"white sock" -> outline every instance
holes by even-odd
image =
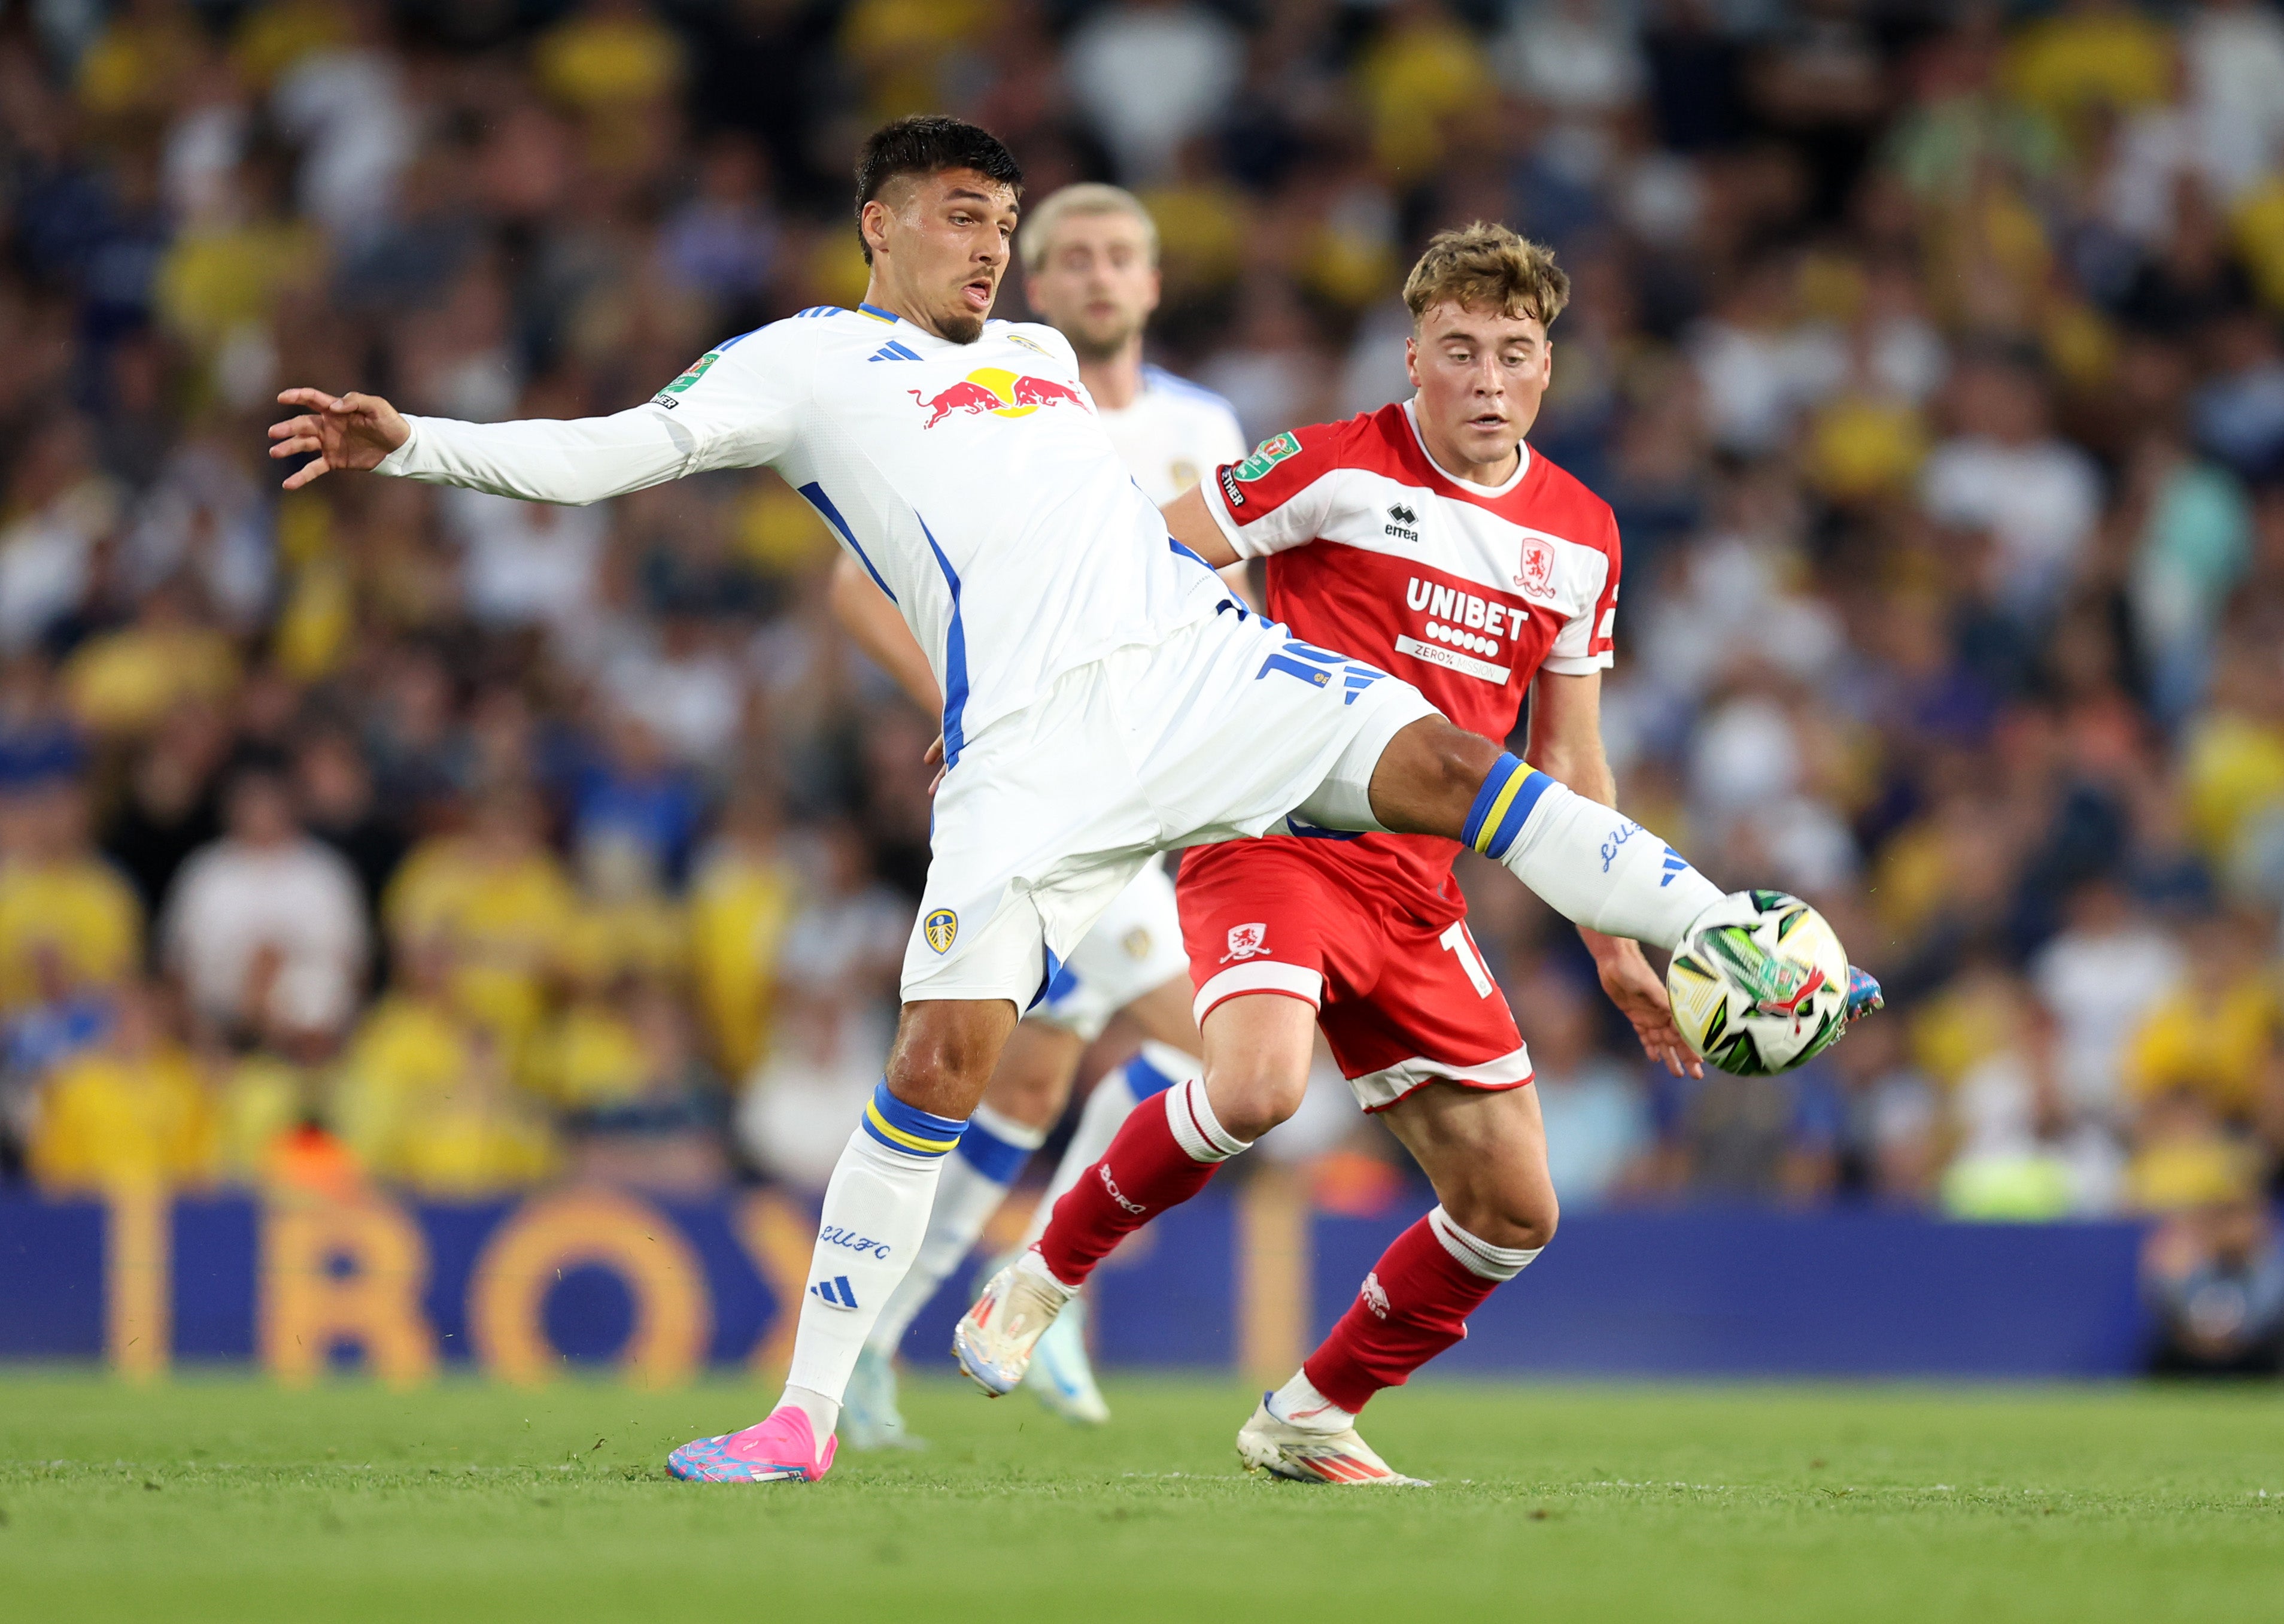
[[[837,1400],[808,1388],[788,1385],[782,1393],[776,1408],[792,1406],[803,1411],[810,1423],[813,1438],[819,1445],[835,1428],[841,1407]]]
[[[1199,1061],[1180,1050],[1156,1040],[1145,1040],[1139,1054],[1098,1081],[1082,1110],[1081,1119],[1019,1244],[1025,1250],[1038,1241],[1051,1218],[1053,1204],[1106,1150],[1137,1103],[1200,1075]]]
[[[1510,755],[1502,755],[1482,788],[1463,831],[1465,843],[1499,860],[1544,900],[1572,921],[1604,933],[1671,949],[1692,922],[1724,895],[1661,839],[1615,810],[1586,799]]]
[[[1015,1269],[1044,1283],[1060,1295],[1065,1301],[1078,1294],[1078,1288],[1068,1285],[1053,1275],[1038,1251],[1027,1249],[1019,1254],[1014,1266]]]
[[[1293,1424],[1310,1430],[1334,1433],[1353,1426],[1357,1416],[1336,1406],[1314,1387],[1302,1370],[1297,1370],[1290,1379],[1268,1398],[1268,1406],[1273,1415]]]
[[[796,1404],[807,1412],[820,1441],[836,1423],[840,1400],[868,1333],[911,1266],[927,1226],[943,1158],[958,1144],[964,1125],[896,1101],[884,1083],[877,1087],[828,1184],[782,1403]]]
[[[1032,1155],[1045,1138],[1045,1130],[1020,1124],[986,1106],[979,1106],[962,1134],[957,1151],[943,1160],[927,1230],[906,1275],[888,1301],[866,1341],[866,1346],[885,1356],[894,1356],[911,1322],[971,1251]]]
[[[1193,1160],[1203,1164],[1218,1164],[1248,1149],[1253,1142],[1241,1140],[1229,1134],[1219,1123],[1212,1109],[1202,1075],[1189,1079],[1165,1092],[1164,1098],[1169,1126],[1180,1147]]]
[[[1503,1283],[1513,1279],[1540,1255],[1544,1248],[1506,1248],[1495,1246],[1459,1227],[1439,1203],[1428,1215],[1431,1230],[1448,1254],[1477,1276]]]

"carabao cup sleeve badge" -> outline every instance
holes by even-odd
[[[1235,481],[1249,482],[1263,477],[1279,463],[1298,453],[1302,449],[1296,434],[1287,431],[1264,440],[1247,457],[1234,466],[1232,472]]]
[[[956,912],[946,907],[930,912],[924,922],[924,937],[929,946],[939,954],[947,953],[956,938],[958,924]]]

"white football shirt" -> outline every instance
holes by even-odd
[[[1233,408],[1221,396],[1159,366],[1144,365],[1142,390],[1125,410],[1100,410],[1101,421],[1122,459],[1147,498],[1162,507],[1203,480],[1216,467],[1243,459],[1248,448]]]
[[[586,503],[707,470],[770,465],[802,493],[898,607],[931,663],[946,699],[943,728],[949,762],[969,734],[1030,702],[1062,673],[1124,647],[1159,642],[1178,627],[1211,616],[1230,593],[1209,567],[1170,541],[1155,503],[1136,484],[1083,387],[1069,343],[1051,326],[989,321],[975,343],[956,344],[873,308],[817,307],[709,350],[645,404],[605,418],[484,425],[411,417],[412,436],[380,465],[380,472],[542,501]]]

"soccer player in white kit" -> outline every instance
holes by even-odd
[[[913,1318],[971,1251],[1034,1151],[1063,1113],[1083,1052],[1122,1009],[1143,1033],[1142,1051],[1098,1080],[1019,1251],[1036,1240],[1058,1196],[1103,1153],[1135,1104],[1198,1074],[1199,1037],[1173,883],[1154,859],[1126,887],[1071,954],[1044,999],[1015,1029],[953,1156],[945,1158],[927,1233],[906,1275],[872,1330],[845,1396],[839,1436],[854,1448],[915,1445],[898,1408],[894,1357]],[[1026,214],[1017,238],[1030,307],[1071,341],[1088,398],[1137,485],[1162,509],[1216,467],[1242,458],[1248,447],[1233,409],[1220,396],[1143,360],[1143,333],[1160,295],[1155,224],[1138,199],[1116,186],[1084,182],[1060,189]],[[833,587],[834,608],[853,636],[930,713],[943,708],[930,663],[897,610],[853,558],[843,556]],[[1082,1300],[1074,1300],[1036,1347],[1024,1381],[1057,1415],[1091,1424],[1109,1419],[1085,1350]]]
[[[708,351],[649,403],[603,419],[478,425],[401,415],[383,398],[295,388],[279,396],[303,413],[270,428],[273,457],[310,457],[284,482],[297,489],[331,470],[371,470],[532,499],[583,504],[709,469],[770,465],[805,495],[898,609],[928,655],[943,695],[944,775],[935,803],[931,867],[903,976],[903,1009],[888,1067],[829,1181],[783,1397],[762,1422],[673,1450],[669,1470],[704,1482],[815,1481],[830,1470],[841,1397],[864,1341],[924,1236],[943,1158],[955,1149],[1011,1031],[1114,898],[1158,851],[1302,826],[1463,836],[1577,923],[1670,949],[1721,894],[1693,868],[1666,866],[1663,842],[1618,837],[1629,822],[1449,722],[1400,679],[1297,640],[1244,608],[1210,567],[1168,537],[1159,511],[1134,483],[1083,391],[1071,344],[1051,327],[988,320],[1018,221],[1021,169],[995,137],[954,118],[900,119],[868,137],[858,162],[857,222],[872,276],[861,309],[811,309]],[[963,1323],[962,1365],[1007,1390],[1068,1293],[1032,1251],[995,1281],[991,1324]],[[1195,1079],[1177,1090],[1185,1124],[1209,1149],[1234,1146]]]

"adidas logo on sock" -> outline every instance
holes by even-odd
[[[854,1310],[858,1305],[848,1277],[843,1275],[811,1283],[809,1289],[810,1294],[819,1298],[830,1306]]]
[[[1661,889],[1670,885],[1675,877],[1688,870],[1689,865],[1668,846],[1662,862],[1663,874],[1660,883]]]
[[[1378,1319],[1385,1321],[1388,1318],[1390,1308],[1389,1299],[1375,1272],[1367,1272],[1360,1290],[1360,1298],[1365,1307]]]

